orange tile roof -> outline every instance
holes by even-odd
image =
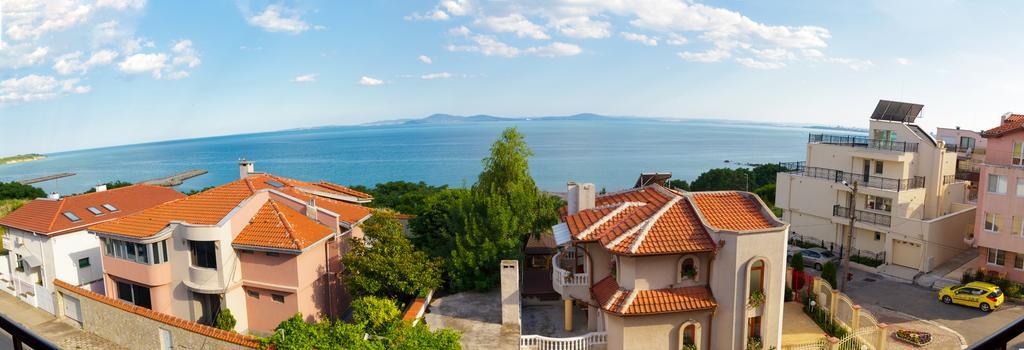
[[[699,286],[646,290],[630,290],[620,288],[612,275],[592,286],[592,291],[601,308],[609,312],[626,316],[658,314],[712,309],[718,306],[709,288],[705,286]]]
[[[1024,125],[1024,115],[1014,114],[1005,118],[1000,125],[994,128],[981,132],[982,137],[988,138],[991,137],[1000,137],[1013,131],[1020,130]]]
[[[734,191],[724,191],[720,192],[695,192],[691,193],[694,202],[707,221],[709,225],[719,230],[740,231],[760,230],[776,227],[777,224],[768,219],[762,211],[763,205],[752,195]]]
[[[245,347],[257,349],[262,348],[258,338],[212,327],[189,321],[179,318],[134,305],[124,301],[104,296],[94,292],[75,286],[58,279],[54,279],[54,284],[58,287],[79,295],[128,312],[148,318],[152,320],[195,333]]]
[[[278,204],[276,200],[272,199],[266,202],[248,224],[236,237],[233,241],[233,245],[255,247],[272,248],[301,251],[333,233],[332,229],[317,222],[289,207]]]
[[[373,198],[372,195],[361,192],[347,187],[341,186],[327,182],[322,181],[315,183],[316,186],[328,189],[329,190],[345,194],[362,199],[369,200]]]
[[[305,201],[314,196],[302,191],[303,188],[310,188],[311,184],[297,180],[265,174],[255,174],[202,192],[197,194],[145,210],[139,213],[91,227],[90,230],[99,232],[139,238],[149,237],[157,233],[173,221],[180,221],[198,225],[213,225],[218,223],[245,199],[262,189],[272,189],[292,196]],[[317,196],[317,206],[336,213],[346,222],[355,223],[369,215],[369,210],[361,206]],[[284,186],[275,186],[271,181],[276,181]]]
[[[170,188],[140,184],[109,190],[65,197],[58,200],[44,199],[32,200],[13,212],[0,219],[0,225],[47,235],[57,235],[83,229],[87,226],[123,217],[166,202],[185,197],[186,196]],[[71,212],[81,220],[73,222],[62,213]],[[102,206],[107,203],[118,209],[112,212]],[[89,206],[98,209],[102,214],[96,215],[89,211]]]

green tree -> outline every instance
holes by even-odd
[[[134,185],[130,182],[118,180],[109,182],[104,183],[101,185],[105,185],[108,190],[113,189]],[[95,187],[91,188],[82,193],[91,193],[95,192]]]
[[[216,186],[209,186],[199,189],[194,189],[184,192],[185,195],[189,196],[203,192],[210,189],[214,188]]]
[[[413,326],[405,322],[395,321],[380,332],[372,332],[365,328],[365,323],[354,323],[332,322],[326,318],[314,323],[304,322],[301,314],[297,314],[277,325],[273,335],[262,339],[263,348],[282,350],[383,350],[387,349],[412,350],[428,349],[449,350],[457,350],[461,348],[459,341],[461,334],[451,329],[442,329],[433,332],[424,324]]]
[[[229,309],[225,308],[218,313],[216,318],[214,327],[220,329],[229,331],[233,331],[236,324],[236,320],[232,314]]]
[[[13,182],[0,182],[0,200],[7,199],[32,199],[46,197],[47,195],[45,191],[36,187],[12,181]]]
[[[469,196],[470,192],[466,189],[444,189],[426,198],[423,203],[421,211],[410,222],[411,239],[417,248],[422,250],[432,257],[448,258],[455,247],[455,236],[448,224],[453,223],[456,205]]]
[[[829,282],[830,285],[834,288],[838,288],[836,277],[837,270],[835,263],[831,261],[829,261],[822,267],[821,278]]]
[[[753,179],[748,169],[715,168],[703,173],[690,184],[690,190],[695,191],[711,191],[734,190],[744,191],[756,188],[753,183],[748,182]]]
[[[678,179],[673,179],[667,182],[667,187],[681,190],[688,191],[690,190],[690,185],[686,180]]]
[[[372,296],[366,296],[356,299],[352,304],[352,318],[355,323],[363,325],[365,330],[369,333],[374,334],[382,334],[392,327],[394,322],[399,321],[399,317],[401,313],[396,304],[393,300],[389,299]]]
[[[757,188],[753,192],[761,198],[764,202],[770,206],[774,206],[776,187],[775,183],[770,183]]]
[[[804,271],[804,260],[801,252],[796,252],[791,258],[790,264],[793,268],[795,271],[802,272]]]
[[[759,188],[769,184],[776,184],[777,174],[781,172],[785,172],[786,168],[778,164],[772,163],[758,165],[751,170],[752,175],[751,178],[752,183],[750,188]]]
[[[352,250],[342,258],[349,272],[345,277],[346,286],[354,296],[381,296],[401,300],[417,295],[423,291],[438,288],[441,283],[440,262],[427,256],[424,252],[417,250],[413,245],[402,233],[402,225],[395,217],[394,211],[386,210],[379,210],[362,225],[365,236],[364,240],[351,239]]]
[[[448,186],[431,186],[422,181],[417,183],[402,181],[394,181],[392,182],[379,183],[372,188],[368,188],[364,186],[356,186],[352,189],[370,194],[374,197],[373,201],[367,204],[367,206],[377,208],[389,208],[401,213],[419,215],[422,210],[426,199],[439,192],[445,190]]]
[[[421,323],[415,326],[408,326],[403,323],[403,326],[395,328],[387,337],[389,349],[402,350],[445,349],[461,349],[460,340],[461,334],[454,330],[450,329],[441,329],[432,332],[425,323]]]

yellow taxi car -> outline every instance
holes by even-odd
[[[946,287],[939,291],[939,300],[946,304],[958,304],[978,308],[982,311],[989,312],[997,308],[1003,303],[1004,299],[1003,293],[998,286],[984,282],[972,282],[962,285],[957,285]]]

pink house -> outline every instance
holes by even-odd
[[[1024,115],[1008,114],[1003,116],[998,127],[982,132],[982,136],[987,139],[987,148],[984,161],[980,166],[980,177],[978,203],[974,237],[966,239],[979,248],[978,268],[1001,275],[1019,282],[1024,282]]]
[[[104,279],[107,295],[159,312],[210,325],[222,310],[228,309],[237,320],[235,331],[260,334],[269,333],[283,320],[301,312],[309,321],[322,315],[335,318],[347,309],[350,298],[340,285],[339,276],[343,269],[340,258],[348,249],[347,238],[363,236],[357,225],[370,217],[370,210],[360,205],[372,199],[369,195],[337,185],[324,182],[312,183],[254,172],[252,162],[243,161],[240,165],[240,180],[89,228],[102,240]]]

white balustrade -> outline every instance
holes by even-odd
[[[605,332],[592,332],[580,336],[564,338],[556,338],[537,335],[524,335],[520,337],[520,348],[523,350],[588,350],[592,345],[603,344],[607,344],[607,336]]]

